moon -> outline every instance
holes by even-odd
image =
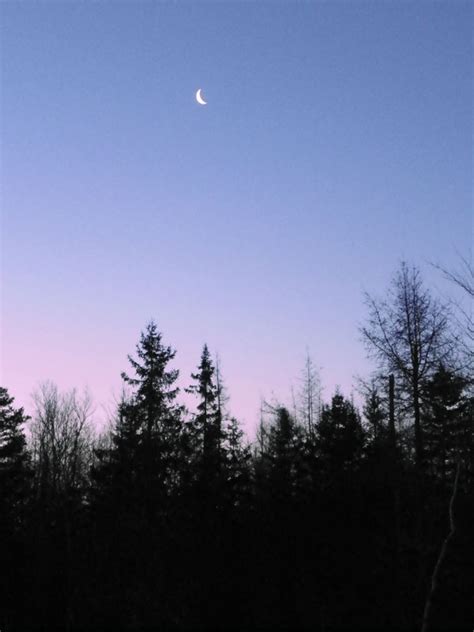
[[[199,103],[201,105],[205,105],[207,104],[207,100],[206,102],[201,95],[201,90],[203,89],[198,89],[195,96],[197,103]]]

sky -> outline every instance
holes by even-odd
[[[472,187],[473,5],[468,2],[292,2],[2,2],[1,7],[1,287],[1,380],[19,404],[32,411],[30,395],[42,380],[51,379],[64,389],[89,387],[96,401],[96,420],[101,420],[120,391],[120,377],[146,323],[154,317],[166,343],[177,349],[175,364],[181,371],[181,385],[188,384],[205,342],[219,355],[233,411],[250,433],[255,425],[262,397],[288,399],[309,350],[321,373],[326,400],[338,385],[349,395],[357,376],[370,372],[358,329],[366,315],[363,290],[382,296],[402,258],[420,266],[429,284],[444,291],[439,275],[429,264],[432,260],[453,268],[459,253],[470,257],[472,245]],[[209,104],[200,107],[194,97],[198,87]]]

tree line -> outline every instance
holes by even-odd
[[[166,344],[155,322],[148,323],[122,377],[125,388],[109,430],[96,436],[91,399],[76,392],[60,393],[53,383],[45,383],[35,395],[35,413],[30,420],[5,388],[0,388],[0,631],[9,632],[28,630],[320,630],[471,630],[474,620],[474,440],[471,324],[468,317],[459,329],[449,307],[438,301],[426,287],[417,268],[402,263],[383,299],[366,295],[367,317],[360,334],[374,363],[374,373],[361,383],[362,409],[338,390],[325,403],[318,373],[309,355],[304,366],[301,388],[290,405],[270,401],[263,405],[255,441],[248,442],[237,418],[231,415],[221,369],[205,345],[187,391],[196,403],[194,413],[181,404],[174,350]]]

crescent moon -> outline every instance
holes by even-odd
[[[203,98],[201,95],[201,90],[203,89],[198,89],[195,96],[197,102],[201,105],[206,105],[207,103]]]

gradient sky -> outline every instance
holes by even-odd
[[[63,388],[89,386],[97,403],[99,420],[120,386],[120,376],[146,322],[154,316],[166,342],[177,348],[176,362],[185,383],[198,361],[203,342],[220,354],[233,410],[251,430],[257,418],[261,396],[286,398],[302,366],[307,345],[321,371],[327,399],[337,383],[349,394],[355,374],[369,371],[357,327],[365,317],[361,291],[383,292],[402,257],[421,266],[428,280],[440,285],[440,278],[427,263],[436,260],[449,267],[456,263],[456,251],[469,255],[472,244],[472,165],[473,11],[471,2],[307,3],[3,2],[1,6],[2,72],[2,383],[31,411],[30,395],[40,380],[53,379]],[[208,106],[196,104],[193,93],[201,86]]]

